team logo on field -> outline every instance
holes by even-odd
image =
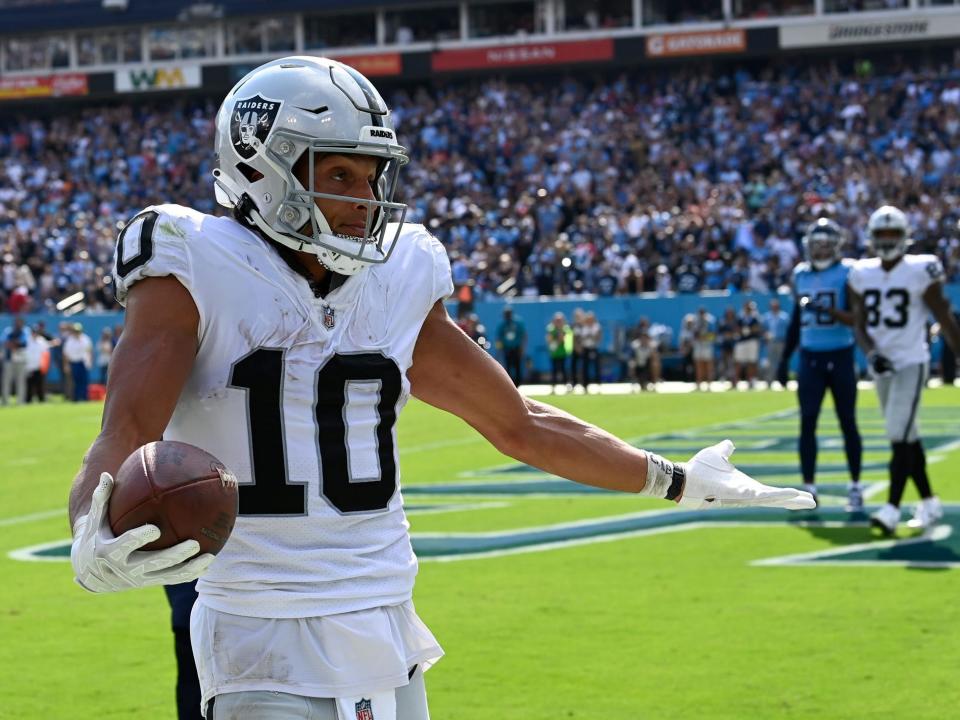
[[[361,701],[355,704],[356,716],[356,720],[374,720],[374,716],[372,710],[372,704],[370,699],[361,699]]]
[[[252,157],[256,154],[257,145],[264,143],[277,118],[282,102],[263,98],[259,94],[252,97],[238,100],[234,104],[230,128],[232,143],[237,154],[246,160]]]

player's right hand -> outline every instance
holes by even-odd
[[[745,507],[775,507],[793,510],[812,509],[816,507],[816,502],[810,493],[792,488],[769,486],[755,480],[733,466],[729,460],[735,448],[733,442],[728,439],[700,451],[684,466],[686,475],[683,492],[679,501],[680,505],[696,508]]]
[[[200,545],[194,540],[187,540],[169,548],[155,551],[143,551],[138,549],[159,538],[161,533],[155,525],[143,525],[115,537],[110,527],[106,511],[115,480],[109,473],[103,473],[93,494],[89,511],[75,522],[71,556],[76,582],[90,592],[114,592],[143,586],[175,584],[191,581],[200,576],[215,558],[212,554],[197,555]]]
[[[887,357],[873,350],[868,356],[868,362],[874,376],[882,376],[891,374],[894,370],[892,363]]]

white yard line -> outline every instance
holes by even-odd
[[[0,518],[0,527],[8,526],[25,523],[52,518],[61,515],[66,519],[66,507],[57,509],[43,511],[7,518]]]

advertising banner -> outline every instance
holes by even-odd
[[[574,42],[547,42],[489,46],[459,50],[445,50],[436,52],[432,55],[431,62],[433,71],[449,71],[471,69],[486,69],[504,67],[530,66],[612,60],[614,56],[614,46],[612,38]]]
[[[780,47],[785,48],[822,47],[871,43],[917,41],[927,39],[954,37],[960,34],[960,15],[939,15],[935,16],[918,16],[854,22],[824,22],[813,24],[792,25],[780,27]]]
[[[41,76],[14,76],[0,77],[0,100],[22,99],[69,96],[83,96],[88,94],[88,75],[73,73]]]
[[[201,87],[201,68],[197,65],[184,65],[186,66],[139,67],[115,71],[115,87],[117,92],[142,92]]]
[[[400,53],[383,53],[381,54],[368,54],[341,56],[332,53],[330,57],[352,67],[367,77],[386,76],[392,76],[399,75],[402,71],[402,61]]]
[[[747,38],[746,31],[741,29],[726,30],[694,32],[666,33],[651,35],[646,38],[646,56],[651,58],[712,55],[722,53],[737,53],[747,51]]]

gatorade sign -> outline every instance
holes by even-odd
[[[120,70],[115,73],[116,92],[140,92],[170,90],[188,88],[199,88],[201,84],[201,70],[199,66],[194,65],[182,66],[142,67]]]

